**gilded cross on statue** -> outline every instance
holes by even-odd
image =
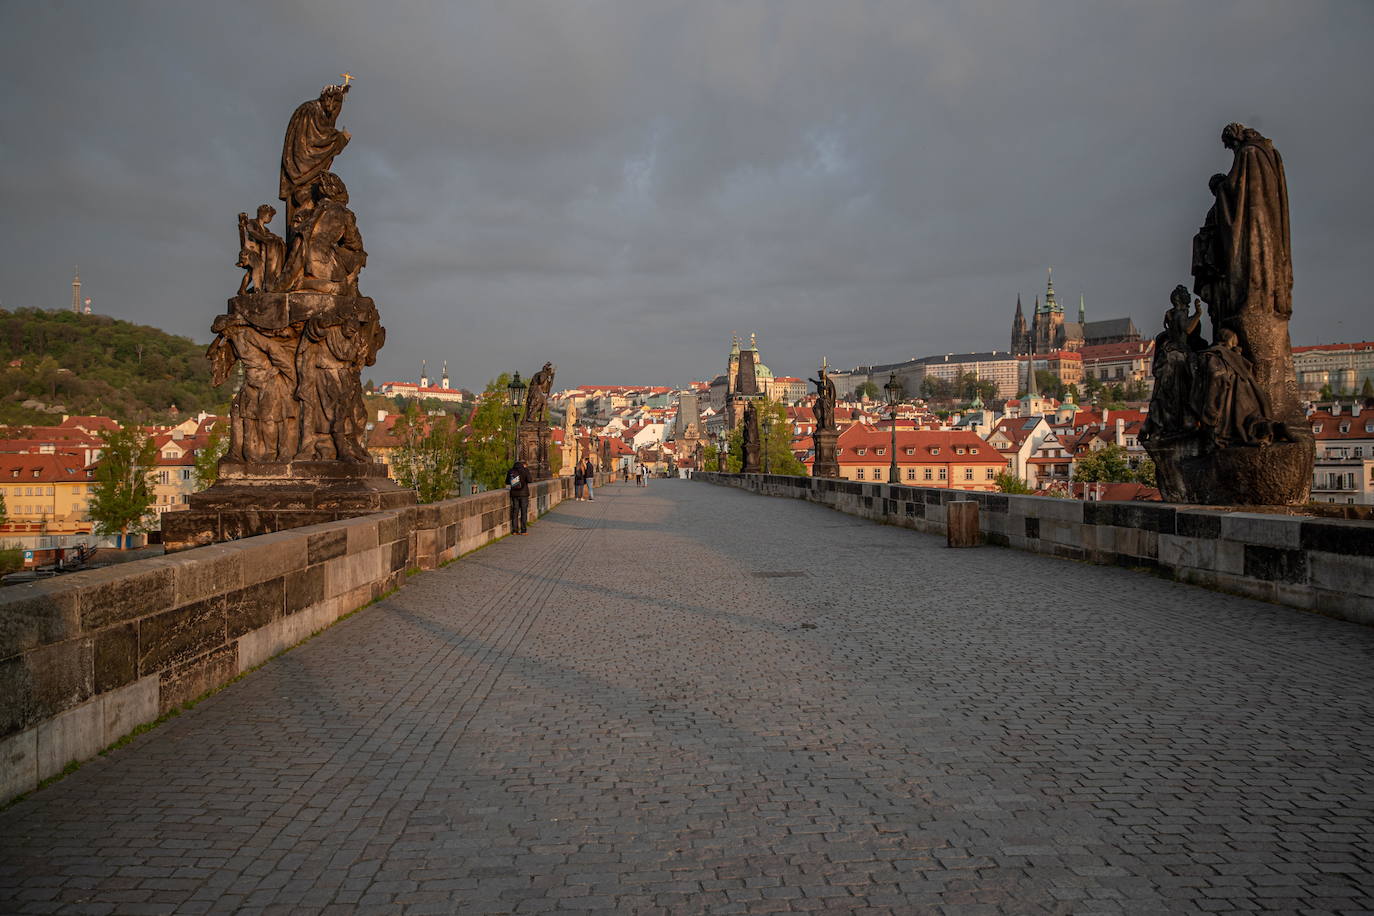
[[[344,80],[343,87],[346,88],[349,86],[350,82],[356,79],[351,73],[347,72],[340,74],[340,78]]]

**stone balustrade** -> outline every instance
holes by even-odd
[[[177,553],[0,589],[0,803],[30,790],[71,762],[84,760],[133,730],[225,683],[397,587],[410,570],[433,568],[509,533],[509,497],[505,491],[493,491],[436,503],[392,510],[183,551]],[[533,519],[573,495],[570,477],[535,483],[529,511]]]
[[[979,503],[979,527],[986,543],[1094,563],[1149,570],[1184,582],[1374,625],[1374,522],[1223,510],[1148,502],[1111,502],[927,488],[805,477],[697,472],[694,479],[769,495],[804,499],[859,517],[945,536],[947,503],[971,499]]]

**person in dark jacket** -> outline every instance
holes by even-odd
[[[585,482],[584,464],[580,463],[575,464],[574,473],[575,497],[576,501],[583,501],[583,490]]]
[[[585,485],[586,498],[589,502],[594,499],[594,488],[595,468],[590,458],[587,458],[582,467],[582,471]]]
[[[531,473],[523,460],[517,458],[506,476],[511,499],[510,507],[511,529],[512,534],[527,534],[529,496],[532,479]]]

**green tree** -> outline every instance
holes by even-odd
[[[878,385],[871,380],[864,382],[855,388],[855,396],[861,398],[866,396],[871,400],[878,400],[880,393]]]
[[[1089,400],[1096,401],[1101,394],[1103,387],[1103,383],[1098,379],[1090,375],[1086,375],[1083,384],[1083,390]]]
[[[7,506],[3,491],[0,491],[0,525],[5,524],[8,519]]]
[[[1063,398],[1065,387],[1061,380],[1053,371],[1046,369],[1036,370],[1037,387],[1041,396],[1059,399]]]
[[[1008,471],[1004,471],[995,477],[995,482],[999,491],[1004,493],[1025,495],[1035,492],[1021,478]]]
[[[157,453],[155,442],[138,427],[130,425],[118,430],[101,433],[103,451],[95,472],[96,481],[89,505],[89,513],[99,534],[119,534],[121,546],[127,546],[129,533],[146,530],[150,522],[149,511],[155,497],[150,477],[156,462]]]
[[[1319,394],[1319,399],[1323,401],[1331,401],[1334,397],[1334,393],[1332,388],[1329,383],[1322,385]]]
[[[1138,401],[1145,400],[1148,396],[1148,387],[1143,379],[1134,379],[1124,389],[1125,400],[1132,401]]]
[[[1157,487],[1156,476],[1156,468],[1154,462],[1148,458],[1143,458],[1135,467],[1135,475],[1138,482],[1146,486],[1153,487]]]
[[[430,503],[449,498],[459,487],[459,469],[464,459],[464,437],[453,417],[448,414],[431,418],[413,404],[396,420],[395,431],[402,442],[392,454],[391,469],[400,486],[416,489],[419,503]]]
[[[472,413],[466,451],[466,464],[470,477],[485,489],[499,489],[504,485],[506,473],[512,461],[515,421],[511,407],[506,403],[510,374],[504,373],[490,381],[478,399],[477,407]]]
[[[777,402],[771,402],[758,411],[761,425],[766,418],[771,418],[771,426],[767,435],[760,437],[769,473],[794,476],[806,476],[805,466],[798,460],[792,450],[793,426],[787,417],[785,406]]]
[[[954,385],[949,381],[935,376],[925,375],[922,379],[920,390],[921,396],[929,400],[947,400],[953,397],[954,391]]]
[[[1367,376],[1364,381],[1360,391],[1360,396],[1364,398],[1374,398],[1374,380]]]
[[[1078,482],[1137,482],[1139,478],[1136,469],[1131,467],[1126,450],[1119,445],[1110,444],[1102,448],[1091,451],[1074,461],[1073,472],[1073,479]]]
[[[216,424],[208,435],[206,445],[197,451],[194,457],[194,472],[195,488],[197,492],[214,485],[218,477],[219,463],[228,448],[228,438],[222,431],[220,424]]]

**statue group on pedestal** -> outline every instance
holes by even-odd
[[[1222,143],[1234,156],[1231,171],[1209,179],[1212,203],[1192,244],[1193,302],[1186,287],[1176,286],[1156,344],[1152,364],[1155,386],[1141,440],[1155,461],[1160,487],[1166,500],[1191,503],[1281,504],[1305,501],[1311,485],[1312,450],[1299,404],[1288,329],[1291,312],[1292,271],[1286,182],[1282,159],[1270,140],[1235,122],[1222,131]],[[1200,331],[1204,303],[1211,321],[1212,341],[1209,346]]]
[[[370,462],[364,441],[366,415],[361,384],[361,369],[374,364],[386,334],[372,299],[359,295],[358,276],[368,260],[345,184],[330,168],[351,137],[335,125],[352,77],[345,76],[345,84],[325,86],[318,97],[300,105],[289,120],[282,151],[279,196],[286,206],[285,239],[267,228],[278,211],[268,203],[258,207],[255,216],[239,213],[239,266],[246,271],[227,314],[219,316],[211,327],[216,336],[207,354],[212,363],[214,384],[222,384],[241,361],[244,378],[231,406],[231,441],[224,460],[245,463],[270,463],[296,460]]]
[[[828,367],[824,359],[816,378],[810,380],[817,388],[813,411],[816,422],[813,438],[813,454],[812,477],[840,477],[837,453],[838,428],[835,415],[836,391],[834,384],[828,373]]]
[[[556,369],[552,362],[546,362],[543,367],[530,378],[527,387],[523,413],[517,433],[517,455],[530,467],[535,479],[547,479],[553,475],[548,456],[549,432],[545,416]]]

